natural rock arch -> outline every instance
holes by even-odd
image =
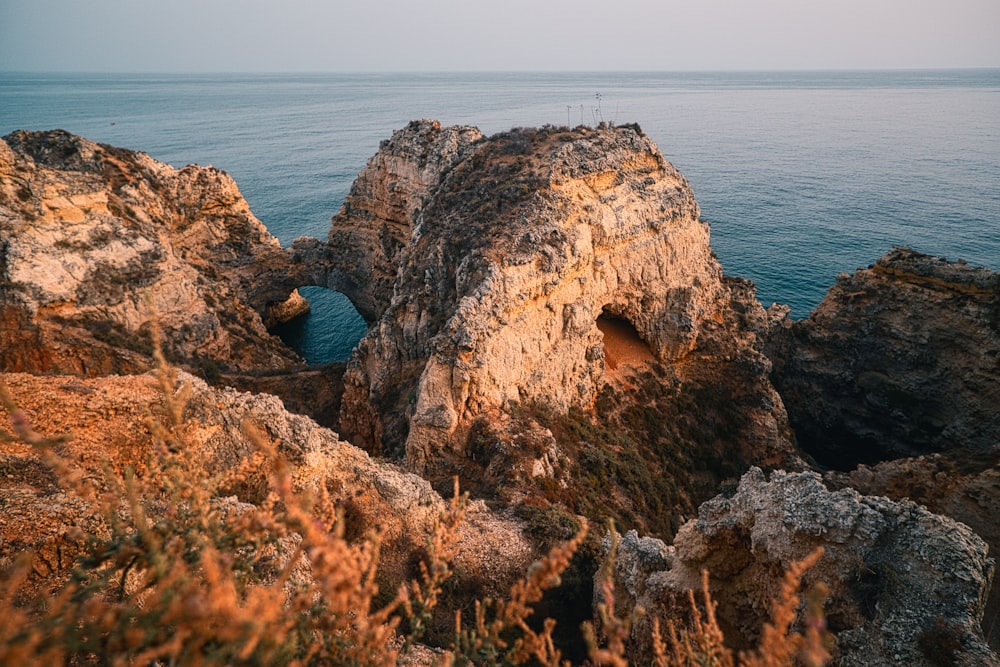
[[[394,133],[360,175],[330,231],[328,284],[340,283],[364,315],[378,319],[358,347],[345,377],[350,422],[341,426],[354,441],[376,451],[406,458],[414,470],[423,470],[441,449],[461,448],[465,428],[479,415],[513,402],[542,401],[559,410],[591,404],[603,380],[602,336],[595,322],[604,310],[629,321],[656,359],[667,362],[682,358],[694,347],[704,323],[720,306],[726,290],[689,184],[637,127],[517,130],[484,139],[471,127],[442,128],[434,121],[420,121]]]

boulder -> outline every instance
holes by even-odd
[[[822,581],[831,591],[825,610],[828,627],[836,636],[837,665],[940,665],[943,654],[953,665],[995,665],[999,660],[985,642],[981,623],[996,564],[984,542],[964,524],[932,513],[912,502],[862,495],[851,489],[828,491],[818,474],[775,472],[769,476],[753,468],[743,476],[732,495],[720,495],[700,506],[698,516],[681,527],[671,547],[631,533],[621,541],[615,572],[616,592],[625,609],[640,604],[651,615],[634,628],[637,652],[648,651],[649,617],[687,619],[686,590],[700,590],[700,571],[709,570],[711,595],[718,604],[716,614],[731,646],[742,649],[755,644],[786,569],[822,546],[825,555],[804,575],[803,588]]]

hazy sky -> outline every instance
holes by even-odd
[[[490,2],[467,0],[0,0],[0,71],[231,72],[402,70],[631,70],[1000,67],[1000,0],[505,0]]]

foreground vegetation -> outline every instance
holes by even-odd
[[[164,397],[164,415],[149,419],[151,442],[147,459],[117,475],[110,471],[98,480],[86,479],[56,452],[62,439],[40,435],[0,385],[11,434],[0,437],[30,444],[64,486],[99,511],[101,530],[67,537],[61,548],[75,555],[73,567],[51,589],[36,576],[32,552],[3,563],[0,573],[0,664],[205,665],[390,665],[419,659],[443,665],[568,665],[553,636],[556,622],[531,616],[546,590],[556,587],[587,532],[586,523],[574,537],[557,545],[513,586],[507,599],[476,600],[470,619],[456,613],[452,641],[432,651],[422,646],[450,571],[466,502],[457,492],[429,538],[417,578],[395,591],[379,593],[377,581],[381,537],[375,532],[360,540],[345,539],[345,520],[322,485],[312,489],[294,489],[289,468],[265,436],[246,427],[257,452],[225,475],[208,477],[188,441],[191,426],[183,418],[187,388],[177,385],[175,372],[159,355],[158,382]],[[803,632],[792,629],[801,603],[796,593],[802,572],[820,557],[818,553],[790,568],[757,650],[736,655],[724,645],[705,576],[700,603],[690,594],[690,618],[652,624],[654,665],[822,665],[830,658],[821,612],[809,612]],[[583,624],[588,663],[624,667],[632,622],[642,610],[615,615],[613,578],[604,570],[595,621]],[[235,502],[232,491],[262,483],[267,470],[265,499],[256,505]]]

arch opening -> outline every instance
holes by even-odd
[[[298,289],[300,295],[308,301],[310,308],[308,312],[272,328],[271,333],[280,337],[284,343],[296,351],[310,364],[322,364],[347,360],[357,344],[367,331],[368,325],[348,298],[343,293],[317,286],[303,286]]]
[[[626,319],[610,314],[606,309],[596,318],[596,325],[602,333],[605,359],[605,366],[608,371],[617,371],[620,366],[627,366],[638,367],[654,362],[656,358],[650,347],[642,338],[634,326]]]

